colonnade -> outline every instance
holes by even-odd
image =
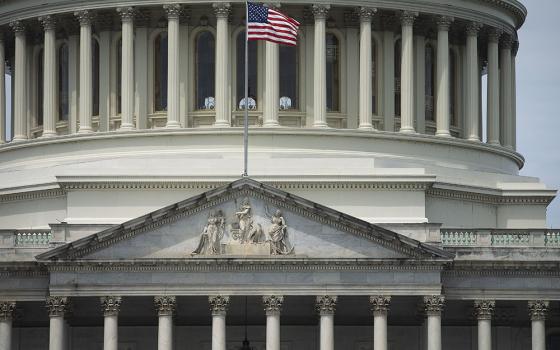
[[[70,305],[70,299],[66,297],[50,296],[45,300],[50,322],[49,350],[66,350],[65,340],[67,327],[64,317]],[[441,320],[445,299],[442,295],[432,295],[423,297],[424,312],[426,319],[427,350],[442,350],[442,324]],[[319,350],[334,350],[334,318],[337,302],[337,296],[331,295],[316,296],[315,304],[319,317]],[[158,318],[158,350],[173,350],[173,315],[176,308],[176,296],[155,296],[154,303]],[[263,306],[266,316],[266,350],[280,350],[281,326],[280,318],[284,297],[276,295],[267,295],[262,297]],[[390,308],[391,296],[376,295],[368,297],[373,317],[373,350],[387,350],[387,318]],[[230,301],[228,295],[215,295],[208,298],[212,318],[212,350],[226,350],[226,316]],[[103,350],[118,350],[118,319],[122,298],[118,296],[107,296],[100,298],[104,319],[104,330]],[[478,324],[478,350],[492,350],[492,318],[495,307],[495,300],[475,300],[473,304]],[[528,301],[528,309],[531,320],[532,350],[545,350],[546,344],[545,320],[549,305],[548,301]],[[11,350],[12,324],[16,303],[4,301],[0,303],[0,350]]]
[[[517,49],[511,33],[505,33],[499,28],[487,28],[484,32],[488,37],[488,87],[487,140],[489,144],[515,148],[515,56]],[[415,134],[422,128],[417,120],[418,110],[416,106],[420,92],[419,76],[415,71],[415,21],[419,14],[402,10],[400,17],[402,50],[400,66],[401,75],[400,98],[400,133]],[[480,83],[481,76],[479,46],[482,24],[469,21],[466,26],[465,63],[465,93],[464,138],[476,142],[481,142]],[[229,44],[230,38],[228,20],[231,10],[230,3],[213,3],[216,20],[215,103],[215,127],[231,127],[231,112],[229,96],[230,80]],[[311,6],[314,21],[313,60],[312,127],[327,128],[326,23],[331,10],[329,5],[315,4]],[[137,10],[131,6],[116,9],[121,19],[122,33],[121,120],[120,131],[127,131],[139,128],[138,122],[135,123],[134,22]],[[366,131],[375,129],[372,120],[372,21],[378,10],[374,8],[361,7],[357,9],[359,16],[359,84],[358,129]],[[437,58],[435,96],[436,136],[450,138],[450,86],[449,31],[455,20],[448,16],[436,16],[437,30]],[[74,14],[80,25],[79,58],[79,134],[92,133],[92,27],[93,11],[81,10]],[[183,6],[178,4],[163,5],[168,21],[168,47],[167,128],[182,128],[180,116],[180,65],[180,38],[179,19]],[[15,36],[14,131],[14,143],[28,139],[28,120],[26,74],[26,38],[24,21],[17,20],[10,24]],[[278,46],[266,42],[265,53],[267,86],[264,96],[263,126],[280,126],[277,105],[279,98],[279,79]],[[54,69],[45,68],[43,96],[44,123],[42,137],[56,136],[56,77]],[[53,67],[56,61],[55,24],[54,15],[47,15],[39,18],[44,30],[44,67]],[[386,105],[384,109],[385,131],[394,131],[394,101],[390,103],[395,87],[391,77],[383,84]],[[384,28],[384,70],[388,75],[395,70],[391,61],[394,31]],[[5,86],[0,83],[0,119],[4,120]],[[5,125],[0,124],[0,142],[4,141]],[[5,55],[4,42],[0,40],[0,56]]]

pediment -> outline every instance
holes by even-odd
[[[148,259],[252,258],[274,258],[291,257],[315,259],[420,259],[450,259],[449,253],[302,198],[249,179],[241,179],[221,188],[207,192],[54,249],[38,256],[38,260],[75,260],[124,261]]]

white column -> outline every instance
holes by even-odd
[[[70,32],[68,39],[69,63],[68,61],[69,77],[69,133],[72,134],[77,133],[78,129],[79,109],[79,37],[79,33],[77,32]]]
[[[383,95],[384,130],[386,131],[395,132],[395,60],[394,56],[395,52],[394,32],[390,30],[385,30],[383,33],[383,81],[384,83],[381,92]],[[391,23],[384,23],[385,26],[391,26]]]
[[[334,350],[334,314],[336,306],[337,300],[337,296],[316,296],[316,306],[320,316],[320,350]]]
[[[42,136],[43,138],[56,136],[57,102],[56,95],[58,90],[57,87],[57,79],[56,75],[57,71],[56,60],[56,42],[55,21],[53,17],[49,15],[43,16],[38,19],[44,27],[44,46],[43,77],[43,130]]]
[[[512,130],[512,57],[512,39],[510,35],[503,35],[500,45],[500,102],[500,111],[502,128],[501,131],[502,146],[513,149]]]
[[[265,79],[264,100],[264,104],[263,127],[275,127],[279,126],[278,112],[279,108],[279,45],[268,41],[265,44]]]
[[[228,3],[214,3],[213,5],[217,21],[216,28],[216,32],[215,89],[215,110],[216,114],[214,127],[227,127],[231,126],[230,115],[229,86],[229,59],[230,55],[229,48],[229,42],[228,19],[231,5]]]
[[[176,296],[156,296],[154,299],[155,306],[158,314],[158,350],[173,350],[173,314],[175,310],[176,306]]]
[[[495,301],[487,300],[476,300],[474,303],[474,307],[478,322],[478,346],[477,350],[492,350],[491,327],[491,322],[495,306]]]
[[[50,321],[49,336],[49,350],[64,350],[65,344],[65,324],[64,315],[68,307],[69,301],[67,297],[49,296],[46,301],[46,305],[48,312]]]
[[[432,296],[428,296],[424,297],[424,302],[427,319],[427,350],[442,350],[441,329],[441,313],[443,309],[444,301],[444,297],[439,295]]]
[[[80,23],[80,52],[79,75],[79,120],[80,124],[78,133],[89,133],[93,132],[92,125],[92,115],[93,111],[92,96],[93,98],[92,89],[93,85],[92,74],[92,29],[91,25],[92,15],[88,9],[74,13]]]
[[[360,21],[360,37],[359,72],[360,70],[359,79],[360,86],[359,91],[359,129],[366,130],[373,130],[372,119],[372,87],[373,83],[372,78],[372,45],[371,24],[372,18],[377,9],[363,7],[359,9]]]
[[[371,296],[370,299],[371,308],[373,313],[374,319],[374,327],[373,350],[388,350],[387,333],[387,316],[391,298],[388,296]]]
[[[449,29],[452,22],[453,18],[445,16],[439,16],[437,20],[438,32],[437,48],[436,89],[436,121],[437,129],[436,136],[450,137],[450,85],[449,50]]]
[[[283,301],[284,300],[282,296],[263,296],[263,303],[265,307],[266,317],[266,350],[280,350],[280,314]]]
[[[227,309],[229,305],[229,296],[223,296],[219,295],[217,296],[210,296],[209,299],[210,308],[212,313],[212,350],[226,350],[226,315]]]
[[[548,311],[549,305],[548,301],[537,300],[539,301],[529,301],[528,304],[529,313],[531,318],[532,338],[532,350],[546,350],[546,334],[545,321]]]
[[[21,21],[12,21],[10,25],[15,34],[15,53],[14,82],[14,133],[12,141],[15,142],[23,141],[28,139],[27,132],[27,96],[26,92],[27,66],[27,49],[25,27]]]
[[[177,4],[169,4],[163,6],[168,18],[168,66],[167,117],[167,121],[166,128],[180,128],[180,77],[179,56],[180,40],[179,36],[180,16],[182,9],[181,5]]]
[[[109,131],[110,101],[110,78],[111,74],[110,70],[111,44],[111,28],[103,28],[99,34],[99,131]]]
[[[6,100],[5,77],[5,64],[0,64],[0,144],[6,143]],[[6,62],[4,36],[0,33],[0,62]]]
[[[511,79],[512,83],[511,92],[511,119],[512,123],[511,127],[512,131],[512,146],[515,151],[517,148],[517,123],[516,114],[517,110],[516,97],[516,58],[519,47],[519,42],[514,40],[512,51],[512,62]]]
[[[480,77],[479,70],[479,62],[478,57],[477,38],[480,27],[479,23],[472,22],[467,25],[466,59],[467,71],[466,82],[467,86],[466,113],[466,130],[465,137],[472,141],[480,141],[479,126],[479,102],[480,98],[479,93],[479,81]]]
[[[134,64],[135,76],[134,80],[135,88],[135,105],[136,125],[137,129],[146,129],[148,126],[148,74],[145,73],[148,71],[148,55],[149,27],[148,19],[144,19],[141,21],[136,20],[135,25],[134,54]]]
[[[330,7],[329,5],[323,5],[313,4],[312,9],[314,17],[314,74],[313,89],[314,95],[313,104],[314,116],[313,127],[324,128],[328,127],[327,120],[327,105],[326,68],[326,20]]]
[[[104,337],[103,350],[118,350],[118,314],[120,309],[120,305],[122,300],[121,297],[115,296],[109,296],[100,298],[104,317]]]
[[[415,133],[414,124],[414,73],[413,66],[414,62],[413,51],[413,25],[416,14],[406,11],[404,11],[401,16],[402,34],[401,41],[402,45],[401,56],[401,125],[400,132],[405,133]]]
[[[415,82],[414,80],[415,88],[415,102],[416,128],[417,132],[423,134],[426,132],[425,121],[425,40],[425,33],[421,33],[417,30],[415,30],[414,40],[415,62]]]
[[[499,29],[494,28],[490,30],[488,37],[488,66],[487,89],[487,141],[489,144],[500,145],[500,91],[499,56],[499,39],[502,33]]]
[[[135,11],[133,7],[122,7],[117,9],[117,11],[120,15],[122,23],[122,61],[121,68],[122,72],[121,79],[121,125],[118,131],[126,131],[135,129],[134,122],[134,17]]]
[[[12,301],[5,301],[0,303],[0,350],[12,350],[11,342],[12,336],[12,324],[13,314],[16,307],[16,303]]]

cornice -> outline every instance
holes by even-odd
[[[496,205],[549,205],[555,197],[555,195],[551,194],[520,196],[508,196],[480,193],[473,191],[462,191],[438,188],[431,187],[426,191],[426,195],[433,198],[439,198],[475,202]]]
[[[0,194],[0,203],[6,202],[21,201],[34,200],[52,198],[65,197],[66,193],[63,189],[57,188],[59,189],[52,189],[24,192],[5,194]]]

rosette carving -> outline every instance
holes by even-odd
[[[123,299],[119,296],[105,296],[107,297],[102,297],[100,298],[102,309],[104,316],[115,316],[119,313],[122,300]]]
[[[67,297],[53,296],[49,296],[46,300],[46,307],[48,311],[49,317],[63,317],[66,312],[68,311],[70,302]]]
[[[377,314],[387,314],[387,313],[389,309],[391,298],[390,296],[370,296],[370,301],[371,309],[374,315]]]
[[[154,302],[156,310],[159,316],[168,316],[173,314],[175,310],[176,306],[176,297],[174,296],[157,296],[155,297],[154,298]]]
[[[16,308],[16,302],[12,301],[3,301],[5,302],[0,302],[0,320],[8,320],[12,319]]]
[[[334,314],[336,307],[337,300],[337,296],[334,296],[327,295],[323,296],[317,296],[316,299],[316,306],[317,310],[321,315],[330,314]]]
[[[528,304],[529,313],[532,321],[538,321],[545,320],[547,315],[549,306],[549,302],[547,301],[539,300],[537,301],[529,301]]]
[[[279,314],[284,300],[283,296],[278,296],[273,295],[269,296],[263,296],[263,299],[264,309],[267,315],[275,314]]]
[[[444,296],[440,295],[434,295],[432,296],[425,296],[424,299],[424,305],[425,311],[427,315],[440,315],[443,310],[445,300]]]
[[[226,296],[219,295],[215,296],[210,296],[209,299],[210,308],[212,312],[213,315],[225,315],[229,306],[229,302],[230,300],[229,296]]]
[[[490,320],[492,319],[495,307],[495,301],[491,300],[476,300],[474,303],[475,314],[478,320]]]

